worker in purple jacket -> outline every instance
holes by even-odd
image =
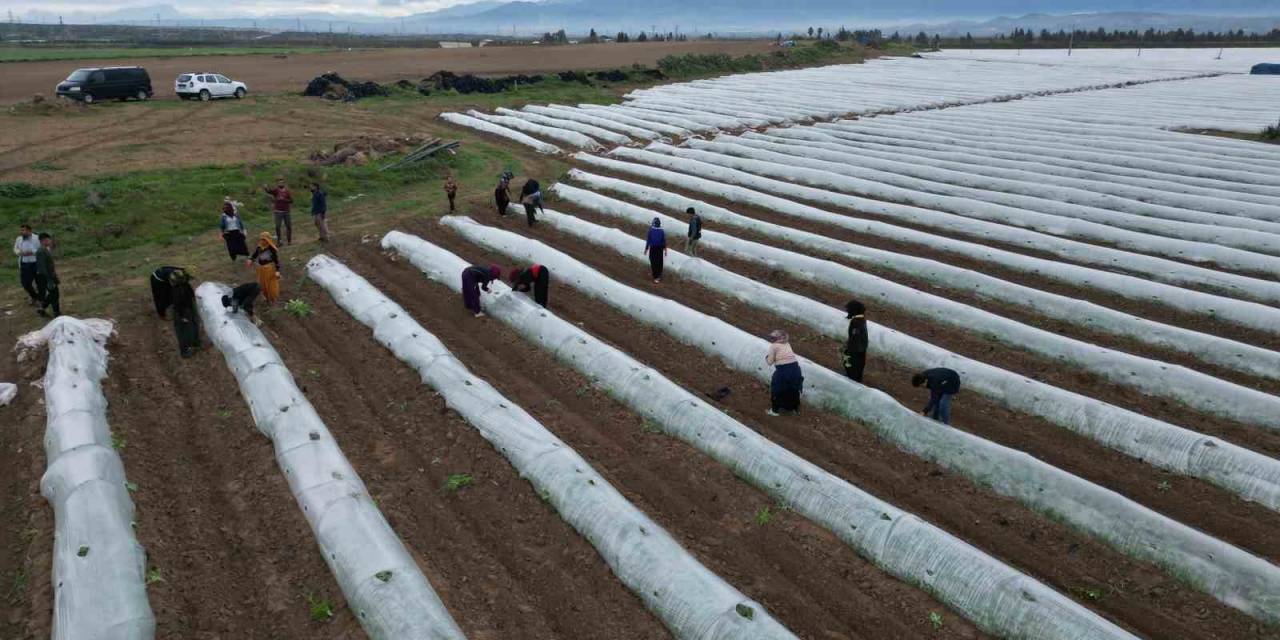
[[[661,220],[655,216],[648,232],[644,251],[649,257],[652,276],[655,283],[661,283],[665,256],[667,247],[665,231],[661,227]]]

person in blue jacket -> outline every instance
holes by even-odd
[[[655,283],[660,283],[663,272],[664,260],[667,249],[666,235],[661,226],[661,219],[654,217],[647,235],[644,251],[648,255],[651,267],[651,272]]]
[[[952,399],[960,390],[961,381],[958,372],[947,368],[933,368],[913,375],[911,382],[914,387],[926,386],[930,391],[930,400],[921,413],[945,424],[950,424],[950,412]]]

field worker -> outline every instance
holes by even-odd
[[[169,280],[172,290],[172,302],[174,310],[173,323],[181,357],[190,358],[200,346],[200,327],[198,314],[196,310],[196,297],[191,285],[191,279],[187,272],[179,269],[170,274]]]
[[[480,291],[489,292],[489,284],[493,281],[501,278],[501,269],[495,264],[488,267],[470,266],[464,269],[461,275],[462,293],[464,306],[478,318],[484,316],[480,303]]]
[[[507,215],[507,208],[511,201],[510,190],[510,180],[513,175],[509,172],[504,172],[499,178],[498,184],[494,191],[495,202],[499,216],[503,216]]]
[[[458,184],[452,173],[449,173],[446,177],[444,183],[444,191],[448,200],[450,213],[455,213],[455,202],[458,188]]]
[[[291,207],[293,201],[291,193],[287,187],[284,177],[277,177],[276,184],[273,188],[263,184],[263,190],[273,198],[273,217],[275,228],[275,238],[285,238],[287,243],[291,246],[292,240]],[[282,223],[286,234],[282,236]]]
[[[647,235],[644,252],[649,255],[652,275],[655,283],[660,283],[663,271],[664,259],[667,249],[665,232],[661,227],[661,220],[655,216]]]
[[[40,297],[35,287],[37,268],[36,255],[41,243],[34,233],[30,224],[21,224],[20,229],[20,234],[15,241],[13,251],[18,258],[19,264],[20,285],[26,292],[30,299],[29,305],[36,306],[40,301]]]
[[[849,322],[847,339],[842,352],[844,368],[847,376],[855,382],[862,383],[869,341],[865,315],[865,306],[859,300],[850,300],[846,305],[847,318]]]
[[[798,412],[804,380],[798,360],[789,344],[789,337],[784,331],[776,330],[769,334],[768,339],[770,343],[766,359],[766,363],[775,367],[771,380],[771,406],[767,413],[771,416],[779,416],[783,412]]]
[[[243,256],[247,258],[250,254],[247,248],[246,239],[246,230],[243,220],[238,214],[239,203],[227,197],[224,200],[220,228],[230,259],[234,262],[238,257]]]
[[[930,391],[930,400],[921,413],[945,424],[949,424],[952,397],[960,391],[960,375],[956,371],[946,368],[934,368],[913,375],[911,382],[914,387],[926,386]]]
[[[154,270],[151,275],[150,284],[154,307],[159,318],[166,318],[168,308],[173,304],[173,293],[172,280],[174,275],[184,270],[180,267],[168,266],[163,266]]]
[[[256,269],[257,279],[262,294],[269,305],[274,304],[279,297],[280,289],[280,258],[278,246],[274,242],[270,233],[265,231],[260,234],[258,245],[247,264]]]
[[[510,280],[514,291],[528,292],[532,290],[535,302],[545,309],[548,305],[549,271],[545,266],[535,263],[526,268],[513,268],[510,274]]]
[[[319,182],[313,181],[310,186],[311,196],[311,208],[310,212],[315,226],[319,233],[319,240],[323,243],[327,242],[330,236],[329,229],[327,223],[327,194],[323,189]]]
[[[685,244],[685,250],[686,254],[692,257],[696,257],[697,253],[697,245],[701,238],[702,226],[702,220],[693,207],[689,207],[685,212],[690,216]]]
[[[61,315],[60,310],[60,281],[56,271],[53,256],[53,237],[47,233],[40,233],[38,237],[40,242],[40,246],[36,253],[36,262],[37,266],[36,281],[37,291],[40,301],[37,313],[42,317],[49,317],[46,310],[51,307],[55,318]]]
[[[247,317],[256,324],[260,324],[254,313],[254,304],[261,292],[261,286],[255,282],[248,282],[233,288],[229,296],[222,296],[221,301],[224,308],[228,308],[230,313],[235,313],[242,310]]]
[[[545,212],[542,202],[542,194],[540,189],[540,185],[536,179],[530,178],[523,186],[521,192],[521,203],[523,204],[526,214],[528,226],[533,226],[536,220],[536,212],[539,210]]]

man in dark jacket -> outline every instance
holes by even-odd
[[[690,217],[685,244],[685,253],[691,257],[696,257],[697,253],[697,247],[701,237],[702,229],[702,220],[693,207],[688,207],[686,212]]]
[[[171,266],[163,266],[154,270],[151,275],[150,284],[155,309],[159,318],[163,319],[167,318],[167,311],[173,302],[173,275],[183,272],[183,268]]]
[[[52,251],[53,238],[49,233],[39,233],[40,247],[36,252],[36,261],[37,267],[36,280],[37,290],[40,300],[40,305],[36,312],[43,317],[49,317],[46,309],[52,308],[54,318],[61,316],[60,307],[60,281],[56,271]]]
[[[846,305],[847,317],[849,321],[847,340],[843,350],[843,365],[847,376],[855,382],[862,383],[869,341],[865,316],[865,307],[859,300],[850,300]]]
[[[530,178],[524,185],[521,190],[520,197],[526,213],[528,226],[532,226],[536,221],[536,211],[545,211],[542,204],[542,195],[540,189],[540,185],[536,179]]]
[[[224,307],[229,309],[231,314],[242,310],[247,317],[256,324],[260,324],[254,313],[254,304],[261,292],[261,286],[255,282],[249,282],[235,287],[229,296],[222,296],[221,301]]]
[[[318,182],[312,182],[310,187],[311,195],[311,215],[314,223],[319,233],[319,240],[323,243],[328,241],[330,235],[327,223],[327,194]]]
[[[951,401],[953,396],[959,392],[961,383],[959,373],[947,368],[934,368],[915,374],[912,378],[912,385],[917,388],[924,384],[930,391],[930,400],[921,413],[945,424],[949,424]]]

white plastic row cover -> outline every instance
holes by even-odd
[[[366,633],[372,640],[464,640],[464,635],[367,492],[365,486],[269,341],[244,314],[227,312],[220,299],[230,291],[225,285],[206,282],[197,289],[198,310],[209,338],[223,354],[260,431],[272,441],[279,466],[314,533],[323,556]]]
[[[492,134],[532,148],[540,153],[549,154],[557,154],[562,151],[559,147],[542,141],[515,130],[467,115],[451,112],[440,114],[440,118],[450,123],[469,128],[485,133]]]

